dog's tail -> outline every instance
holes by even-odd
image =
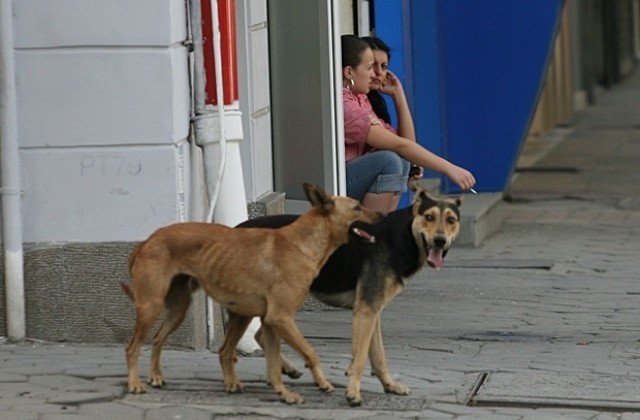
[[[130,271],[132,267],[141,250],[143,243],[138,243],[132,250],[129,257],[129,269]]]
[[[134,299],[133,291],[131,285],[128,284],[124,282],[120,282],[120,285],[125,293],[128,295],[131,300],[135,300]]]
[[[130,271],[141,249],[142,243],[140,243],[135,246],[130,254],[129,259],[129,269]],[[123,282],[119,282],[124,292],[128,295],[131,300],[134,300],[134,295],[133,290],[131,285]]]

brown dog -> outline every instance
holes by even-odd
[[[253,317],[258,315],[262,320],[262,337],[267,365],[267,380],[285,403],[303,403],[303,397],[286,389],[281,379],[280,338],[284,340],[303,357],[320,389],[329,393],[333,389],[320,368],[318,356],[299,331],[294,320],[295,313],[302,305],[311,283],[333,251],[348,240],[350,225],[356,221],[375,223],[381,219],[380,213],[364,209],[357,201],[350,198],[327,195],[320,187],[305,183],[304,190],[313,207],[294,223],[279,229],[234,229],[221,225],[205,223],[178,223],[159,229],[133,251],[130,260],[131,287],[123,284],[124,289],[134,301],[136,309],[136,321],[133,335],[126,349],[128,372],[128,391],[134,393],[145,392],[139,377],[138,359],[141,347],[164,306],[167,311],[166,319],[153,339],[149,383],[153,386],[162,386],[164,381],[159,362],[162,347],[167,338],[181,323],[191,302],[191,293],[199,285],[214,299],[229,311],[228,333],[218,353],[223,373],[225,390],[230,393],[243,392],[243,387],[235,371],[235,348]]]

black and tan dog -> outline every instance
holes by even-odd
[[[280,394],[280,399],[288,403],[300,403],[304,399],[298,394],[287,390],[282,381],[281,373],[280,342],[281,338],[302,355],[320,389],[328,392],[334,389],[322,372],[317,355],[299,331],[294,320],[295,313],[302,305],[312,282],[332,252],[348,240],[351,225],[355,220],[375,224],[381,217],[380,213],[364,209],[357,201],[346,197],[329,196],[317,186],[304,184],[305,192],[313,207],[294,222],[279,229],[234,229],[222,225],[205,223],[178,223],[159,229],[133,251],[130,260],[131,286],[123,284],[123,288],[135,303],[136,315],[135,329],[126,350],[128,370],[128,391],[134,393],[145,392],[139,377],[138,359],[141,347],[162,309],[166,307],[166,318],[153,340],[149,381],[152,386],[163,386],[164,380],[159,361],[162,347],[168,337],[181,323],[190,304],[192,291],[199,286],[210,296],[226,308],[230,315],[227,335],[219,353],[226,392],[243,392],[243,386],[235,373],[236,345],[253,317],[260,316],[262,321],[262,342],[267,362],[267,377],[274,390]]]
[[[371,244],[358,240],[353,240],[339,248],[329,259],[311,286],[310,292],[323,303],[333,306],[353,309],[352,344],[352,361],[347,373],[349,378],[346,396],[350,404],[356,406],[361,404],[360,384],[368,353],[374,374],[379,378],[386,392],[407,396],[411,392],[405,385],[394,382],[388,370],[381,332],[381,313],[387,303],[404,288],[405,280],[417,272],[426,263],[437,269],[442,267],[444,257],[460,230],[460,198],[433,198],[418,186],[412,206],[389,213],[380,224],[366,227],[366,231],[375,236],[375,243]],[[293,222],[298,216],[282,215],[254,219],[243,223],[238,227],[279,227]],[[299,377],[302,373],[283,356],[283,372],[294,378]],[[256,338],[261,341],[260,330]]]

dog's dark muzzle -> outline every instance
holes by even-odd
[[[436,236],[433,241],[434,245],[434,247],[439,248],[441,249],[445,247],[447,243],[447,241],[446,237],[442,236]]]

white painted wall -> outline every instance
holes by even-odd
[[[189,128],[189,88],[187,50],[181,43],[187,38],[185,0],[14,0],[18,125],[24,184],[24,241],[29,242],[70,242],[136,241],[145,237],[159,226],[177,221],[187,215],[189,148],[186,144]]]

